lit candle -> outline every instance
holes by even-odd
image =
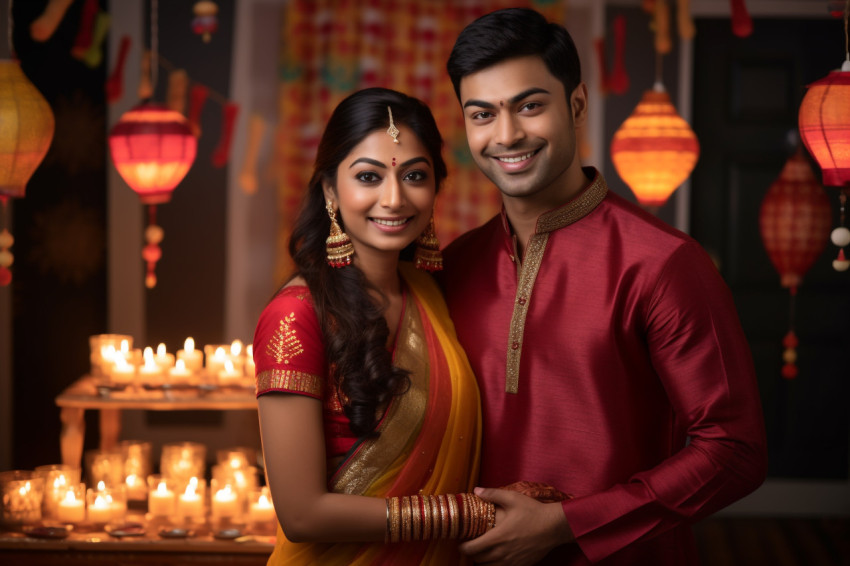
[[[177,515],[181,517],[202,518],[204,514],[203,502],[201,496],[198,492],[198,479],[195,477],[191,477],[184,493],[180,494],[177,503]]]
[[[126,384],[132,382],[136,372],[136,369],[134,365],[127,362],[124,356],[120,353],[116,353],[113,366],[112,367],[111,376],[113,383]]]
[[[237,517],[239,513],[237,493],[232,489],[230,485],[226,485],[221,489],[216,492],[211,501],[211,508],[213,519],[230,518]]]
[[[229,358],[224,361],[224,367],[218,372],[219,384],[223,386],[230,386],[237,385],[242,375],[241,372],[236,370],[233,363]]]
[[[232,342],[230,350],[230,355],[233,357],[238,357],[242,354],[243,343],[237,339]]]
[[[152,515],[163,516],[173,515],[175,508],[175,499],[174,492],[168,488],[165,481],[160,481],[156,489],[149,492],[148,509]]]
[[[145,347],[143,356],[144,364],[139,369],[139,376],[149,381],[153,380],[161,376],[162,372],[162,368],[157,363],[154,357],[153,351],[151,347]]]
[[[254,522],[267,522],[275,520],[276,516],[274,510],[267,488],[263,488],[256,501],[251,503],[249,512],[251,521]]]
[[[36,522],[42,518],[41,512],[42,502],[34,487],[35,480],[15,480],[7,482],[3,487],[2,500],[2,518],[17,522],[27,523]]]
[[[146,488],[142,478],[135,474],[131,474],[126,475],[125,482],[128,495],[131,499],[144,499],[144,493]]]
[[[203,366],[203,355],[201,351],[195,349],[195,343],[192,337],[188,337],[184,343],[184,349],[177,351],[177,359],[183,359],[187,369],[192,372],[200,371]]]
[[[65,492],[65,496],[59,503],[57,509],[57,517],[58,521],[66,523],[79,523],[85,520],[85,503],[82,498],[77,498],[75,491],[70,489]]]
[[[214,351],[213,355],[208,357],[206,361],[206,369],[209,375],[216,376],[225,368],[225,362],[229,359],[224,348],[219,346]]]
[[[187,381],[192,375],[190,371],[186,368],[186,364],[184,359],[178,359],[173,367],[168,370],[168,374],[172,381],[178,382]]]
[[[108,493],[96,493],[94,495],[94,500],[88,505],[88,520],[93,523],[108,523],[112,517],[113,511],[111,497]]]
[[[253,357],[253,344],[246,346],[246,357],[245,361],[244,374],[248,377],[254,379],[256,373],[255,369],[255,365]]]
[[[161,370],[166,370],[174,366],[175,362],[175,358],[173,354],[167,353],[165,343],[160,343],[157,347],[155,358],[156,363],[163,369]]]

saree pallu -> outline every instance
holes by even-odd
[[[400,268],[411,295],[400,326],[395,351],[395,364],[411,372],[411,387],[406,393],[395,398],[388,408],[378,427],[380,436],[359,442],[332,476],[329,483],[329,491],[383,498],[415,494],[439,494],[469,492],[477,482],[481,426],[480,403],[476,381],[464,352],[459,345],[441,293],[432,278],[405,263]],[[272,565],[442,565],[470,563],[458,550],[458,541],[448,540],[390,544],[380,543],[291,543],[278,526],[277,543],[268,563]]]

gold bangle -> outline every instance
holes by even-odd
[[[450,530],[449,539],[457,539],[459,535],[460,519],[457,501],[454,495],[448,495],[447,500],[450,522]]]
[[[421,496],[422,506],[422,511],[423,527],[422,540],[430,540],[432,535],[431,530],[431,517],[430,498],[426,495]]]
[[[421,507],[419,503],[419,497],[413,494],[410,498],[411,509],[412,527],[412,531],[411,540],[418,541],[423,540],[421,528],[421,522],[422,518]]]
[[[432,541],[441,538],[441,532],[442,526],[439,514],[439,503],[436,495],[429,496],[430,500],[432,521]]]
[[[388,497],[385,501],[386,505],[386,512],[385,543],[390,542],[391,536],[391,527],[390,504],[390,500]]]
[[[391,520],[390,529],[390,542],[394,543],[399,542],[400,536],[400,518],[399,497],[393,497],[389,499]]]
[[[411,530],[410,527],[411,520],[410,513],[410,502],[408,496],[403,496],[401,500],[401,541],[406,542],[410,541]]]
[[[450,529],[448,514],[448,504],[445,495],[440,495],[438,496],[440,507],[440,514],[442,523],[441,534],[441,538],[449,538],[449,527]]]
[[[472,528],[471,505],[468,492],[461,494],[463,505],[463,531],[462,538],[466,539],[471,538]]]

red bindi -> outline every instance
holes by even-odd
[[[394,157],[393,156],[392,161],[391,165],[393,166],[396,166],[396,158]]]

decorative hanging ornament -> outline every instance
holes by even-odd
[[[48,151],[53,138],[55,123],[51,108],[39,91],[23,73],[18,62],[9,60],[0,60],[0,144],[0,211],[0,286],[7,286],[12,281],[11,266],[15,258],[10,250],[14,242],[14,238],[7,228],[7,206],[9,198],[21,198],[25,196],[26,185]]]
[[[196,2],[193,8],[193,12],[195,16],[192,21],[192,30],[195,34],[202,35],[203,42],[209,42],[211,39],[211,34],[217,31],[218,25],[217,19],[218,7],[213,1],[205,0]]]
[[[761,204],[759,223],[761,237],[770,259],[780,276],[780,285],[789,289],[789,330],[782,342],[784,346],[782,376],[792,380],[797,375],[796,360],[797,339],[794,330],[794,304],[797,291],[804,275],[808,271],[825,248],[826,240],[830,230],[831,210],[829,199],[817,181],[812,170],[802,153],[800,150],[788,159],[779,176],[769,188]]]
[[[688,123],[678,114],[662,84],[657,81],[653,89],[646,91],[635,109],[614,134],[611,145],[611,157],[616,170],[625,183],[631,188],[641,205],[651,210],[656,209],[664,204],[670,196],[690,175],[699,157],[699,143]]]
[[[845,256],[843,248],[850,244],[850,232],[845,225],[847,200],[850,189],[850,49],[841,69],[830,72],[827,76],[811,84],[801,104],[799,111],[799,127],[802,139],[808,151],[820,166],[824,185],[839,188],[839,225],[831,234],[831,241],[840,248],[837,259],[833,261],[833,268],[838,271],[846,271],[850,265]],[[847,45],[847,28],[850,9],[850,0],[845,11],[845,45]]]
[[[156,224],[156,206],[170,201],[173,190],[183,179],[194,162],[197,149],[197,141],[186,119],[179,113],[153,103],[142,103],[124,114],[111,130],[109,136],[109,144],[113,161],[117,170],[124,180],[139,196],[141,203],[148,206],[149,224],[145,232],[146,243],[142,255],[147,264],[146,287],[153,288],[156,284],[155,265],[162,255],[159,245],[163,238],[163,229]]]

